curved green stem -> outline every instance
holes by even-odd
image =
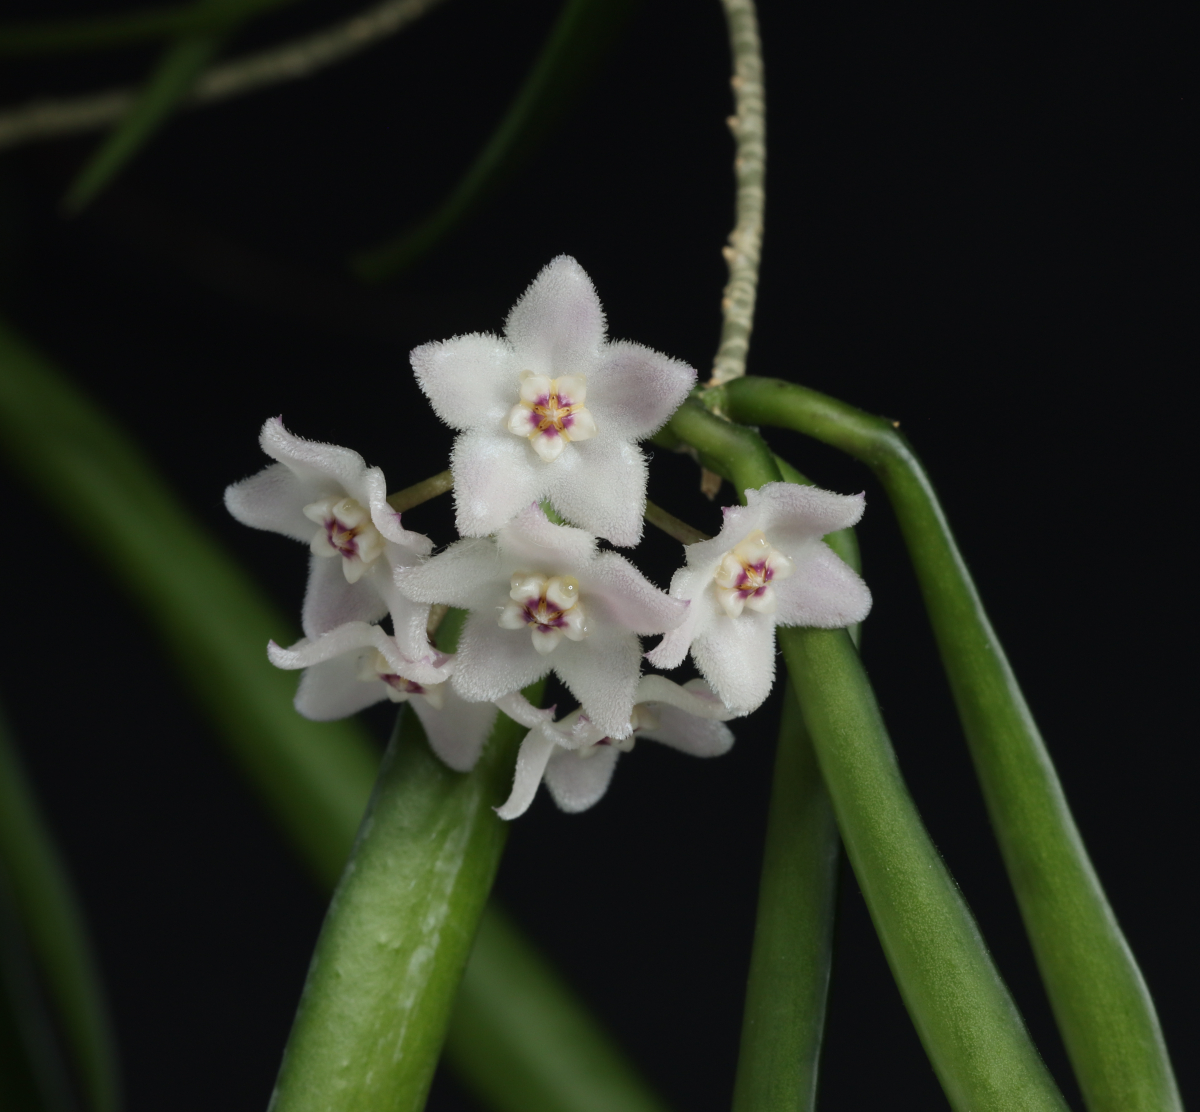
[[[733,1102],[734,1112],[808,1112],[815,1107],[819,1059],[823,1038],[831,962],[839,841],[836,821],[791,684],[785,695],[773,776],[767,830]]]
[[[1039,1056],[985,946],[970,911],[928,835],[905,786],[871,688],[847,632],[788,627],[779,631],[779,638],[851,863],[905,1004],[952,1107],[958,1112],[1065,1111],[1067,1107]]]
[[[915,454],[893,423],[816,392],[779,380],[746,378],[728,384],[718,395],[723,409],[741,421],[792,428],[848,452],[870,465],[884,486],[897,515],[916,572],[1003,857],[1068,1054],[1091,1112],[1180,1112],[1182,1104],[1152,1000],[1082,842],[1049,755],[956,544],[932,486]]]
[[[19,925],[37,962],[89,1107],[95,1112],[115,1112],[121,1102],[116,1052],[103,989],[82,916],[65,867],[37,809],[30,786],[7,735],[4,722],[0,720],[0,873],[10,894]]]
[[[905,1002],[951,1103],[958,1112],[1006,1112],[1014,1107],[1061,1112],[1066,1106],[1040,1060],[969,911],[924,828],[900,774],[871,689],[847,632],[781,628],[778,633],[801,708],[851,861]],[[713,415],[692,398],[673,417],[667,428],[732,478],[744,502],[745,490],[781,475],[775,459],[758,433]]]

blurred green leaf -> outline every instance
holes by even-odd
[[[495,131],[445,201],[418,223],[385,244],[360,252],[351,261],[351,270],[364,281],[380,281],[407,271],[475,210],[506,181],[570,109],[583,88],[594,78],[630,15],[637,0],[566,0],[556,23],[534,65]]]
[[[470,1089],[490,1107],[500,1112],[663,1112],[667,1107],[655,1097],[597,1022],[583,1009],[565,985],[505,915],[493,908],[482,920],[451,1023],[445,1050],[447,1058]]]
[[[190,91],[200,74],[214,56],[222,40],[222,36],[211,34],[186,38],[167,48],[129,111],[106,137],[72,183],[63,200],[63,211],[76,216],[111,182],[163,124]]]
[[[121,1104],[116,1053],[104,995],[82,915],[65,867],[37,809],[33,793],[0,716],[0,867],[15,922],[9,934],[20,933],[28,942],[68,1046],[82,1090],[94,1112],[115,1112]]]
[[[219,32],[277,8],[290,4],[296,0],[199,0],[194,4],[136,10],[115,15],[0,24],[0,55],[34,54],[101,50],[182,36]]]

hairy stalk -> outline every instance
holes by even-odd
[[[349,58],[395,34],[444,0],[385,0],[371,8],[311,34],[204,69],[179,107],[194,108],[216,103],[291,80],[302,79]],[[15,147],[24,143],[99,130],[120,120],[135,104],[139,90],[119,87],[74,97],[42,98],[0,113],[0,149]]]
[[[644,517],[647,522],[683,544],[687,545],[712,538],[706,534],[671,514],[660,506],[647,499]]]
[[[745,422],[791,428],[839,448],[867,463],[881,480],[896,512],[921,588],[991,820],[1053,1010],[1090,1112],[1180,1112],[1182,1105],[1153,1002],[1083,844],[1049,754],[960,553],[933,488],[916,455],[893,423],[819,393],[780,380],[745,378],[724,387],[715,399],[724,411]]]
[[[453,476],[451,471],[448,469],[388,496],[388,504],[397,512],[402,513],[451,490],[453,486]]]
[[[734,64],[731,82],[737,112],[727,120],[735,138],[736,222],[722,251],[730,272],[722,301],[724,324],[710,382],[716,386],[744,375],[755,308],[763,230],[765,165],[766,155],[765,110],[762,56],[754,0],[723,0]]]

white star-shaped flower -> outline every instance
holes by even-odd
[[[233,516],[246,525],[279,533],[309,545],[312,554],[309,579],[302,612],[302,629],[312,639],[349,621],[373,622],[390,612],[399,649],[411,661],[426,659],[431,653],[426,634],[429,607],[415,603],[396,589],[395,576],[398,570],[418,563],[432,552],[429,538],[402,528],[399,515],[387,503],[387,487],[379,467],[367,467],[361,455],[348,449],[306,440],[287,432],[280,418],[270,418],[264,425],[259,439],[264,452],[278,462],[225,490],[225,505]]]
[[[590,279],[574,259],[563,255],[548,263],[510,312],[503,337],[477,333],[417,347],[410,356],[417,380],[440,418],[460,432],[451,455],[458,529],[465,537],[493,533],[531,502],[548,499],[566,519],[618,545],[632,546],[641,538],[647,477],[645,460],[636,443],[658,431],[684,399],[697,377],[691,367],[635,343],[606,341],[605,315]]]
[[[444,603],[471,611],[459,639],[453,685],[469,701],[491,701],[529,685],[553,669],[580,702],[588,716],[605,734],[619,739],[628,735],[641,658],[638,636],[672,629],[682,621],[688,605],[661,592],[623,557],[611,552],[598,552],[596,538],[580,529],[552,524],[538,505],[532,504],[493,537],[461,540],[425,563],[402,571],[397,578],[402,590],[421,603]]]
[[[396,643],[379,626],[355,620],[313,639],[305,639],[285,650],[272,642],[267,650],[272,663],[283,669],[305,669],[294,701],[298,712],[311,719],[325,721],[347,717],[379,702],[409,703],[422,723],[431,748],[444,763],[457,771],[469,771],[475,764],[494,723],[498,707],[521,724],[533,728],[552,717],[553,712],[536,709],[517,692],[495,703],[468,702],[457,695],[448,681],[454,667],[454,657],[437,653],[428,661],[416,663],[406,658]]]
[[[731,707],[745,714],[759,707],[771,690],[775,671],[775,625],[841,628],[863,620],[871,608],[871,595],[863,580],[821,540],[829,533],[855,525],[864,511],[864,495],[844,496],[812,487],[779,482],[746,492],[747,506],[725,507],[723,528],[716,538],[685,546],[687,564],[672,577],[671,596],[691,602],[686,619],[646,656],[654,666],[669,670],[679,665],[689,652],[714,691]]]
[[[631,734],[621,740],[609,737],[588,718],[581,708],[568,714],[559,723],[546,722],[529,731],[519,750],[512,793],[497,813],[503,819],[513,819],[527,811],[543,779],[558,807],[573,814],[590,808],[606,793],[620,753],[632,750],[638,738],[654,740],[696,757],[710,757],[725,754],[733,744],[733,735],[723,722],[735,716],[710,690],[703,680],[693,680],[682,687],[659,675],[646,675],[639,682],[630,719]]]

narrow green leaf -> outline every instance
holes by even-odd
[[[1066,1106],[1039,1057],[962,898],[924,828],[901,776],[871,689],[847,632],[782,627],[777,632],[848,854],[905,1003],[952,1106],[959,1112],[1064,1110]],[[777,461],[756,431],[716,416],[692,399],[669,421],[669,430],[730,475],[743,501],[746,489],[780,477]]]
[[[439,207],[392,241],[360,253],[351,260],[351,270],[364,281],[380,281],[406,271],[420,259],[505,182],[525,157],[537,147],[563,116],[599,68],[633,8],[635,0],[566,0],[556,23],[534,65],[500,123],[457,185]]]
[[[179,505],[153,468],[113,422],[0,320],[0,448],[72,530],[99,554],[156,627],[235,760],[316,877],[329,888],[340,875],[374,781],[377,762],[362,728],[354,721],[316,724],[299,717],[291,707],[296,679],[269,666],[262,648],[268,639],[286,640],[289,623],[273,612],[236,564]],[[553,1043],[565,1013],[580,1036],[575,1055],[557,1058],[557,1070],[589,1069],[617,1053],[610,1046],[593,1048],[581,1040],[598,1029],[582,1006],[561,989],[557,1009],[546,1013],[517,997],[482,995],[469,986],[496,984],[495,948],[485,946],[472,958],[459,1011],[464,1026],[478,1034],[481,1054],[508,1038],[517,1005],[526,1038],[513,1045],[513,1054]],[[526,972],[542,985],[559,983],[556,975],[525,942]],[[504,1080],[478,1069],[472,1079],[499,1102]],[[448,649],[464,614],[451,610],[439,631],[439,642]],[[548,1063],[543,1058],[512,1062],[513,1069],[537,1078]],[[654,1107],[654,1097],[629,1095],[630,1108]],[[627,1065],[622,1071],[632,1095],[636,1074]],[[565,1092],[557,1080],[544,1082],[547,1091]],[[582,1112],[575,1104],[564,1103],[558,1112]],[[461,1060],[467,1045],[459,1038],[456,1057]],[[567,1085],[574,1092],[590,1081]],[[535,987],[529,999],[545,998]]]
[[[209,34],[182,39],[165,50],[144,87],[127,113],[103,141],[72,183],[63,199],[63,208],[68,214],[77,215],[107,187],[164,123],[191,89],[197,78],[214,56],[222,40],[221,35]]]
[[[777,380],[748,377],[723,387],[723,409],[740,421],[791,428],[846,451],[870,465],[886,489],[902,529],[936,637],[992,823],[1054,1013],[1090,1112],[1180,1112],[1182,1104],[1153,1002],[1085,849],[1049,754],[960,553],[933,488],[913,450],[891,423],[817,392]]]
[[[462,1079],[488,1107],[501,1112],[663,1112],[666,1108],[634,1071],[612,1041],[510,921],[493,907],[482,920],[448,1033],[445,1054]]]
[[[767,832],[733,1103],[733,1112],[810,1112],[815,1108],[819,1059],[823,1038],[831,962],[839,841],[834,814],[790,683],[785,695],[772,782]]]
[[[28,782],[0,717],[0,873],[5,875],[13,909],[51,998],[83,1092],[94,1112],[115,1112],[121,1103],[116,1054],[104,994],[84,923],[67,871],[39,814]]]
[[[507,837],[507,824],[493,813],[510,789],[517,748],[526,730],[501,714],[476,768],[466,776],[449,770],[430,751],[417,717],[406,707],[399,716],[366,817],[322,928],[271,1104],[272,1112],[377,1112],[420,1112],[436,1067],[458,987]],[[526,693],[533,701],[540,697],[540,684]]]
[[[109,49],[176,37],[218,32],[290,3],[295,0],[199,0],[194,4],[136,10],[116,15],[0,25],[0,56],[7,55],[78,52]]]

